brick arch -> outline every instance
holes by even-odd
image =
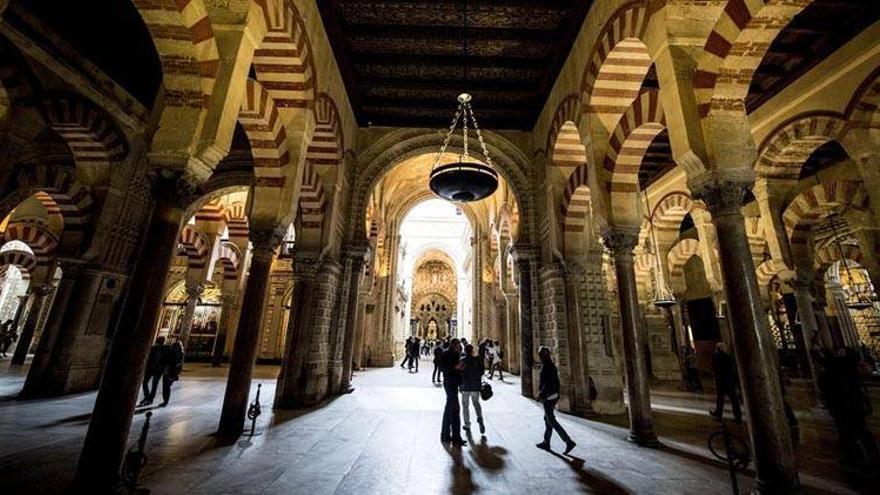
[[[682,191],[675,191],[668,194],[658,201],[651,214],[655,228],[660,231],[673,231],[677,232],[681,223],[687,214],[690,213],[694,206],[694,202],[690,195]]]
[[[839,249],[837,243],[830,243],[814,251],[814,265],[818,267],[818,274],[824,274],[828,267],[834,263],[843,259],[851,260],[862,265],[863,257],[860,245],[848,243],[841,243]]]
[[[684,267],[689,260],[695,256],[700,257],[701,247],[699,240],[691,238],[684,238],[675,243],[670,250],[667,256],[667,263],[670,275],[671,283],[678,288],[684,288]]]
[[[832,140],[837,140],[843,135],[846,124],[845,120],[838,114],[830,112],[821,112],[796,116],[780,125],[772,132],[768,136],[760,146],[755,168],[758,177],[797,180],[803,165],[813,152],[819,147]]]
[[[751,216],[745,218],[745,224],[747,239],[749,244],[751,256],[756,263],[763,258],[767,242],[765,233],[764,224],[759,216]]]
[[[728,0],[723,12],[708,37],[698,61],[694,79],[694,85],[700,116],[705,117],[714,109],[725,109],[733,105],[739,108],[747,95],[752,78],[772,42],[794,17],[810,4],[813,0],[799,0],[784,2],[772,0]]]
[[[325,200],[323,181],[320,175],[312,164],[307,161],[305,165],[302,188],[299,203],[301,226],[304,230],[315,229],[321,229],[323,225]]]
[[[241,253],[237,245],[231,242],[222,242],[219,247],[217,261],[221,263],[223,268],[223,276],[224,280],[236,280],[238,275],[238,271],[241,259]]]
[[[260,83],[252,79],[247,79],[245,94],[238,118],[249,141],[254,162],[255,187],[282,188],[285,183],[283,169],[290,161],[286,131],[280,116],[278,108],[272,96]]]
[[[830,181],[818,184],[802,192],[788,205],[783,213],[783,221],[793,249],[801,248],[806,246],[812,228],[830,213],[843,211],[848,208],[863,210],[868,208],[868,198],[863,183],[854,181]]]
[[[306,159],[314,165],[323,166],[338,166],[341,162],[344,154],[345,146],[341,118],[335,102],[325,93],[320,93],[315,103],[316,126],[312,139],[307,149]]]
[[[203,268],[207,262],[207,256],[209,248],[206,236],[199,230],[191,226],[187,225],[181,231],[178,237],[178,242],[182,248],[188,260],[188,268],[195,269]]]
[[[314,106],[316,73],[312,48],[303,19],[292,0],[254,0],[261,10],[268,29],[260,45],[254,52],[253,64],[258,80],[272,96],[279,108],[309,108]]]
[[[37,267],[38,263],[35,257],[32,253],[23,250],[15,249],[0,252],[0,279],[6,276],[9,266],[15,266],[21,271],[22,279],[30,279],[31,275]]]
[[[14,240],[20,241],[27,245],[33,253],[37,266],[48,266],[54,258],[57,253],[58,247],[58,238],[42,224],[30,221],[15,221],[8,224],[2,236],[2,241],[6,242]]]
[[[576,166],[586,163],[586,151],[580,137],[577,127],[580,115],[579,106],[579,96],[573,94],[565,97],[558,105],[551,122],[551,126],[546,139],[545,149],[551,153],[551,160],[555,165],[564,166]]]
[[[648,14],[643,0],[635,0],[622,5],[605,23],[590,54],[582,79],[580,92],[584,113],[593,113],[599,118],[608,131],[612,129],[620,115],[627,110],[638,95],[643,81],[652,63],[651,57],[645,45],[641,40],[647,26]]]
[[[880,128],[880,67],[877,67],[860,85],[849,102],[846,112],[847,119],[859,127],[872,128]]]
[[[224,213],[230,241],[237,242],[242,241],[247,243],[249,232],[249,225],[244,203],[240,202],[235,202],[228,206]]]
[[[89,224],[93,202],[91,194],[76,178],[75,172],[71,167],[56,164],[40,163],[24,163],[16,167],[10,180],[12,192],[0,200],[0,215],[5,218],[17,205],[31,196],[36,196],[51,215],[56,213],[61,215],[65,230],[81,231]]]
[[[73,96],[60,96],[55,98],[45,99],[43,103],[49,127],[62,137],[69,147],[78,166],[99,167],[123,160],[127,152],[127,144],[125,138],[111,119],[89,101]]]
[[[768,288],[771,280],[784,270],[787,268],[781,260],[772,259],[768,259],[757,265],[756,270],[756,276],[758,283],[759,289],[764,290]]]
[[[635,193],[639,192],[638,173],[645,153],[653,140],[665,127],[665,118],[658,91],[653,89],[641,92],[622,116],[610,138],[608,149],[604,161],[604,167],[610,174],[610,190],[613,196],[620,193]]]
[[[184,108],[205,107],[208,99],[212,93],[219,64],[219,57],[213,28],[202,0],[132,0],[142,17],[151,35],[162,65],[164,96],[167,106]]]

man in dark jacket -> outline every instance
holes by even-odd
[[[167,357],[162,377],[163,379],[163,402],[159,405],[162,407],[166,406],[170,399],[171,387],[174,382],[178,380],[183,366],[185,352],[181,343],[179,340],[175,340],[167,351]]]
[[[432,374],[432,383],[441,383],[441,357],[444,352],[442,345],[438,342],[434,345],[433,353],[434,359],[433,357],[434,368]]]
[[[461,395],[461,405],[464,422],[463,430],[470,432],[470,428],[469,401],[473,404],[481,434],[485,434],[485,430],[480,401],[480,392],[482,385],[482,381],[483,369],[482,362],[474,353],[474,349],[473,345],[468,344],[465,348],[464,368],[462,372],[463,378],[463,382],[460,387]]]
[[[464,446],[468,444],[461,437],[460,412],[459,408],[458,395],[459,388],[462,383],[462,371],[465,365],[461,361],[461,348],[459,339],[452,339],[448,349],[441,355],[441,368],[443,372],[444,387],[446,395],[446,399],[441,430],[441,442],[450,442],[455,446]]]
[[[143,391],[143,398],[138,406],[144,406],[152,404],[157,390],[159,380],[162,378],[168,352],[168,348],[165,344],[165,337],[159,336],[156,340],[149,353],[142,385]]]
[[[555,408],[559,398],[560,383],[557,369],[551,358],[550,350],[544,346],[540,346],[538,353],[541,362],[541,367],[538,400],[543,403],[544,409],[545,432],[543,441],[535,445],[539,448],[550,451],[550,441],[554,429],[566,445],[564,454],[569,454],[576,444],[558,422],[555,416]]]
[[[400,367],[403,368],[409,363],[409,365],[411,368],[410,358],[411,360],[410,351],[410,346],[412,341],[412,337],[408,337],[404,344],[404,359],[400,362]]]
[[[712,366],[715,377],[716,391],[716,406],[715,410],[709,411],[712,416],[720,420],[723,415],[725,396],[729,397],[732,405],[735,420],[738,424],[742,419],[740,406],[736,391],[736,367],[732,356],[726,352],[726,347],[724,343],[720,342],[716,344],[712,360]]]
[[[415,367],[415,372],[418,373],[419,366],[420,346],[420,339],[417,337],[413,337],[409,344],[409,353],[410,359],[409,364],[409,368],[411,371]]]

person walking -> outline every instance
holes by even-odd
[[[434,345],[433,351],[433,360],[434,368],[432,374],[432,383],[441,383],[441,356],[443,355],[444,351],[442,347],[439,342]]]
[[[493,379],[495,370],[497,369],[499,375],[499,379],[503,381],[503,375],[501,365],[502,359],[503,357],[500,342],[495,340],[494,343],[489,343],[488,352],[490,363],[490,370],[489,379]]]
[[[181,343],[179,340],[175,340],[171,345],[168,351],[167,357],[162,377],[163,379],[163,386],[162,390],[163,400],[159,407],[166,407],[170,399],[171,388],[174,382],[179,380],[183,365],[185,352]]]
[[[463,428],[465,431],[470,432],[470,425],[469,400],[473,405],[481,434],[485,434],[485,428],[480,401],[480,392],[482,385],[483,366],[481,361],[474,353],[474,346],[469,344],[465,348],[464,367],[462,371],[462,375],[463,381],[460,387],[462,415],[464,423]]]
[[[459,410],[458,392],[463,380],[462,375],[464,364],[461,360],[461,348],[459,339],[452,339],[448,348],[441,357],[441,368],[443,372],[443,381],[446,397],[441,429],[441,442],[451,442],[453,446],[461,447],[468,444],[461,437],[460,408]]]
[[[414,366],[415,369],[415,373],[418,373],[419,368],[420,352],[420,339],[417,337],[413,337],[409,345],[409,353],[410,357],[409,364],[409,369],[411,372]]]
[[[557,368],[552,360],[549,348],[541,346],[538,351],[538,355],[541,362],[538,401],[543,403],[545,428],[543,441],[535,445],[539,448],[550,451],[551,446],[550,441],[554,429],[566,445],[563,454],[568,455],[577,444],[572,440],[564,429],[558,422],[555,416],[555,408],[559,398],[560,385]]]
[[[410,355],[410,346],[412,339],[410,335],[406,340],[404,344],[404,357],[400,364],[400,368],[404,368],[409,362],[411,358]]]
[[[4,321],[2,328],[0,331],[0,353],[2,353],[2,357],[7,357],[7,353],[12,344],[16,341],[18,337],[17,333],[13,327],[13,321],[11,319]]]
[[[710,410],[710,415],[721,421],[723,415],[725,396],[729,398],[732,404],[735,421],[739,424],[742,420],[742,415],[736,389],[737,387],[736,370],[734,361],[732,356],[726,352],[726,345],[722,342],[718,342],[715,347],[712,360],[712,366],[715,377],[716,391],[716,406],[715,410]]]
[[[143,393],[143,400],[137,405],[140,407],[152,404],[156,394],[159,380],[163,377],[164,370],[169,348],[165,344],[165,336],[159,336],[150,350],[147,361],[142,385]]]

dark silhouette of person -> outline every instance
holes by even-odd
[[[688,391],[698,393],[704,393],[697,366],[697,357],[694,349],[690,346],[685,346],[682,351],[685,368],[685,380]]]
[[[710,410],[710,415],[721,421],[724,407],[725,396],[729,398],[732,404],[735,421],[739,424],[742,420],[742,415],[736,390],[737,380],[735,363],[732,356],[726,352],[726,347],[724,343],[718,342],[715,347],[712,359],[712,366],[715,377],[716,391],[716,406],[715,410]]]
[[[157,390],[159,380],[162,378],[164,371],[169,349],[165,344],[165,336],[159,336],[156,340],[149,353],[142,385],[144,397],[138,406],[144,406],[152,404]]]
[[[409,363],[411,359],[410,351],[410,347],[412,340],[411,336],[406,339],[404,346],[404,353],[405,355],[403,359],[400,364],[400,367],[403,368]]]
[[[162,407],[166,406],[170,399],[171,387],[175,381],[179,379],[183,366],[185,353],[182,345],[179,340],[175,340],[169,348],[165,367],[163,373],[163,386],[162,390],[163,398],[163,402],[159,405]]]
[[[482,387],[483,365],[482,361],[474,354],[474,346],[469,344],[465,348],[464,367],[462,371],[463,379],[461,387],[460,385],[462,414],[464,419],[464,430],[470,432],[470,425],[469,402],[473,405],[481,434],[485,434],[485,428],[480,400],[480,392]]]
[[[419,366],[420,346],[420,340],[417,336],[411,339],[409,346],[409,351],[408,353],[410,357],[409,362],[409,369],[411,370],[415,367],[415,372],[418,373]]]
[[[569,454],[573,448],[577,445],[558,422],[555,416],[555,408],[559,398],[560,384],[557,368],[552,360],[550,350],[544,346],[540,346],[538,353],[541,362],[538,401],[543,403],[545,428],[543,441],[535,445],[539,448],[550,451],[551,445],[551,437],[554,430],[566,444],[564,454]]]
[[[460,409],[458,391],[463,381],[462,372],[464,364],[461,360],[462,351],[459,339],[452,339],[448,348],[441,357],[441,368],[443,372],[443,382],[446,395],[446,399],[441,428],[441,442],[450,442],[455,446],[464,446],[468,444],[461,438]]]
[[[435,344],[433,351],[433,358],[434,368],[432,374],[432,383],[441,383],[441,357],[445,351],[442,346],[439,342]]]
[[[503,374],[501,365],[503,357],[502,349],[499,341],[495,340],[494,343],[490,342],[487,348],[487,353],[490,363],[490,368],[489,379],[493,379],[496,370],[498,371],[499,379],[503,381]]]

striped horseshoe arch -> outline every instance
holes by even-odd
[[[249,226],[247,217],[245,213],[245,204],[236,202],[226,208],[225,213],[225,218],[230,241],[235,242],[248,242]]]
[[[323,182],[320,176],[313,165],[307,161],[305,167],[301,192],[299,203],[301,219],[301,225],[303,229],[320,229],[323,225],[325,200]]]
[[[181,231],[178,241],[184,252],[188,260],[187,268],[196,269],[202,268],[207,264],[208,243],[204,234],[191,226],[185,226]]]
[[[238,270],[240,262],[241,256],[239,248],[234,244],[230,242],[222,242],[219,247],[218,256],[218,261],[223,265],[223,276],[224,280],[236,280],[238,275]]]
[[[291,0],[255,0],[263,14],[268,30],[260,46],[254,53],[253,64],[258,80],[270,92],[278,107],[297,107],[304,108],[314,105],[314,82],[316,77],[311,46],[302,18]]]
[[[830,141],[839,139],[844,132],[846,121],[840,116],[831,112],[798,116],[781,125],[762,143],[756,163],[756,172],[759,177],[787,180],[797,180],[804,164],[816,149]]]
[[[92,197],[88,192],[75,178],[75,172],[69,166],[27,163],[15,169],[15,176],[11,182],[19,185],[18,189],[0,202],[0,212],[8,213],[20,203],[32,195],[36,196],[50,214],[59,213],[63,219],[65,230],[82,230],[88,224],[92,202]]]
[[[831,212],[839,212],[849,207],[864,211],[868,205],[868,198],[863,183],[854,181],[834,181],[815,185],[798,195],[788,206],[783,213],[783,222],[786,228],[793,249],[802,249],[806,247],[812,228]]]
[[[581,99],[584,113],[595,113],[609,132],[613,128],[621,114],[627,110],[638,95],[643,81],[650,68],[652,61],[646,46],[641,40],[647,25],[647,14],[644,0],[635,0],[620,7],[605,24],[594,46],[583,76],[581,86]]]
[[[841,242],[839,249],[836,243],[828,244],[816,250],[814,258],[814,264],[819,267],[819,272],[823,274],[828,267],[835,262],[844,259],[850,260],[855,262],[861,264],[863,259],[863,255],[860,246],[854,244]]]
[[[877,67],[865,80],[858,89],[849,104],[846,113],[850,121],[863,128],[880,128],[880,67]]]
[[[344,140],[341,128],[340,116],[335,102],[325,93],[320,93],[315,103],[316,125],[312,140],[309,144],[306,157],[308,161],[317,166],[338,166],[342,161],[344,149]]]
[[[20,241],[27,245],[33,253],[37,266],[45,266],[49,265],[57,253],[58,245],[58,239],[41,224],[33,222],[16,222],[9,223],[2,237],[3,242],[15,240]]]
[[[641,92],[622,116],[610,138],[609,147],[604,160],[604,167],[610,174],[609,189],[613,196],[617,193],[638,193],[639,189],[638,173],[645,154],[652,141],[665,127],[665,118],[658,91],[653,89]]]
[[[784,264],[781,260],[769,259],[756,266],[756,276],[759,288],[763,290],[767,289],[772,279],[786,268]]]
[[[558,106],[553,119],[546,140],[545,149],[549,150],[553,164],[560,167],[575,167],[587,163],[586,149],[581,140],[577,127],[580,116],[578,95],[568,95]]]
[[[669,232],[677,232],[683,219],[692,210],[694,203],[690,195],[682,191],[676,191],[666,195],[659,201],[655,207],[652,215],[654,226],[658,231]]]
[[[676,289],[682,290],[686,289],[684,277],[684,267],[691,258],[695,256],[700,256],[700,241],[692,238],[685,238],[680,240],[672,246],[667,256],[667,262],[669,270],[671,282]]]
[[[284,187],[285,179],[282,168],[289,163],[289,150],[286,133],[276,103],[268,91],[258,82],[248,78],[246,85],[245,95],[239,115],[239,120],[250,143],[254,162],[255,186],[280,188]]]
[[[37,268],[37,261],[33,254],[23,250],[11,249],[6,251],[0,252],[0,279],[6,276],[9,266],[15,266],[21,271],[22,279],[30,279],[32,272]]]
[[[73,97],[60,97],[43,101],[50,128],[59,134],[66,142],[79,166],[97,166],[106,165],[123,160],[127,151],[126,141],[113,122],[92,104],[82,99]]]

